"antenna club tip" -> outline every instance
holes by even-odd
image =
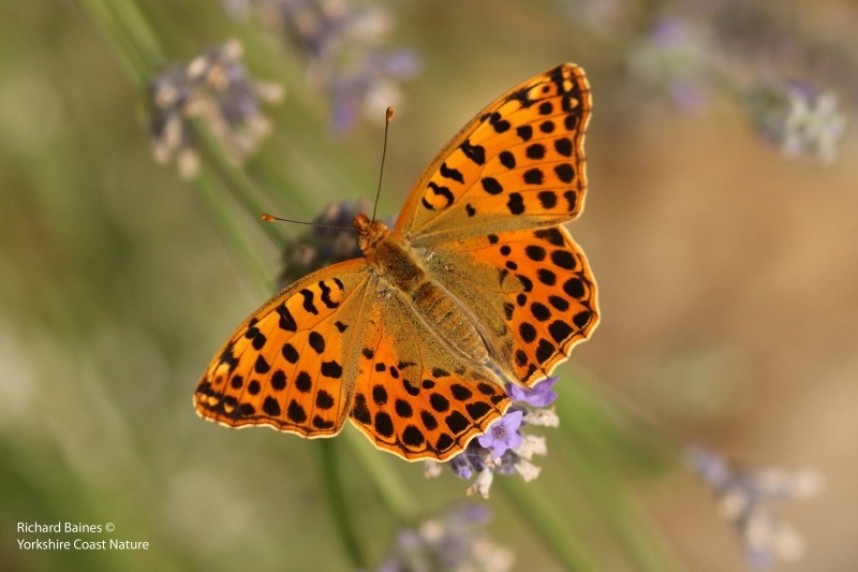
[[[388,106],[386,110],[386,120],[389,121],[391,120],[394,114],[394,109],[392,106]]]
[[[260,216],[261,220],[265,221],[266,222],[271,222],[276,220],[276,217],[267,213],[262,213]]]

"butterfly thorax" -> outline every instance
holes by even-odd
[[[361,213],[354,218],[354,226],[357,232],[356,241],[368,263],[373,267],[376,273],[383,278],[385,282],[403,292],[410,293],[426,278],[425,272],[416,261],[413,253],[403,237],[398,233],[392,233],[383,222],[369,219],[366,215]]]
[[[382,222],[378,220],[371,220],[365,213],[360,213],[354,217],[353,225],[357,233],[356,238],[356,243],[358,247],[368,259],[379,242],[384,240],[389,236],[390,232],[387,226]]]
[[[390,231],[384,223],[370,220],[365,214],[355,216],[354,225],[358,234],[357,242],[369,264],[373,267],[385,286],[383,295],[399,295],[413,308],[418,317],[430,326],[431,331],[437,332],[449,349],[478,366],[485,366],[490,357],[484,338],[469,317],[468,311],[449,292],[430,277],[423,265],[421,257],[400,233]]]

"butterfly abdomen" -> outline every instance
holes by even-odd
[[[488,358],[488,353],[483,340],[475,326],[467,320],[467,314],[459,304],[444,290],[432,281],[424,281],[411,295],[414,306],[435,331],[448,342],[451,347],[476,363],[484,363]]]

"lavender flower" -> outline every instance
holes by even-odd
[[[254,151],[258,144],[270,131],[270,123],[260,112],[260,102],[278,102],[282,96],[282,89],[275,84],[252,81],[240,60],[242,49],[237,41],[233,40],[205,52],[185,65],[176,65],[161,72],[150,80],[149,93],[151,111],[150,128],[156,161],[165,164],[175,157],[181,177],[188,178],[195,176],[198,170],[198,160],[189,119],[193,117],[201,118],[224,148],[226,154],[239,163]]]
[[[527,388],[515,385],[509,385],[507,389],[507,393],[514,402],[520,402],[525,403],[534,407],[543,408],[553,404],[557,398],[557,394],[552,389],[559,379],[558,377],[547,377],[532,388]]]
[[[317,269],[345,260],[362,256],[360,249],[356,246],[353,220],[357,213],[371,211],[371,204],[364,199],[356,202],[347,201],[330,203],[325,206],[321,214],[314,219],[312,226],[306,227],[305,231],[288,241],[282,256],[283,267],[279,281],[281,287],[289,284]]]
[[[858,71],[853,57],[836,44],[813,35],[797,21],[784,17],[783,13],[762,3],[729,0],[720,3],[704,2],[665,4],[662,13],[639,43],[629,50],[629,68],[635,78],[665,91],[681,110],[700,111],[719,91],[742,102],[750,121],[762,138],[779,146],[787,157],[809,155],[823,162],[835,161],[839,141],[845,130],[847,115],[839,101],[843,93],[858,97]]]
[[[265,22],[281,29],[288,40],[306,58],[309,81],[326,94],[332,106],[332,130],[340,133],[352,129],[362,114],[379,122],[384,118],[386,108],[391,105],[397,106],[401,97],[398,84],[413,77],[419,71],[419,60],[414,52],[406,50],[390,50],[383,46],[393,27],[393,19],[387,11],[380,7],[360,8],[353,2],[337,0],[226,0],[225,4],[229,13],[242,16],[253,9]]]
[[[786,560],[796,560],[804,551],[803,541],[793,529],[776,516],[773,505],[779,501],[806,498],[818,494],[823,486],[823,479],[817,472],[806,470],[791,473],[778,468],[758,469],[746,469],[729,465],[723,457],[698,446],[692,446],[687,451],[688,462],[701,478],[718,496],[723,514],[737,529],[745,546],[746,559],[753,570],[770,570],[776,556]]]
[[[518,431],[524,415],[523,411],[517,410],[503,416],[503,418],[492,425],[486,433],[477,438],[481,447],[492,450],[492,459],[499,459],[507,450],[514,449],[521,445],[522,441],[522,437]]]
[[[707,69],[706,52],[707,48],[701,32],[693,23],[674,17],[664,17],[653,25],[648,34],[630,53],[628,64],[631,73],[635,79],[655,87],[661,87],[680,110],[688,112],[697,112],[704,109],[709,99],[708,93],[710,88],[711,71]]]
[[[558,378],[546,378],[530,389],[509,385],[506,390],[513,402],[503,417],[490,427],[485,434],[471,441],[463,452],[444,464],[461,479],[469,480],[476,475],[472,484],[467,490],[467,495],[477,494],[487,499],[496,474],[510,475],[517,474],[527,482],[539,476],[540,468],[531,462],[534,455],[544,455],[548,452],[544,437],[528,434],[523,430],[529,426],[545,426],[556,427],[559,422],[557,415],[548,408],[558,397],[551,389]],[[440,476],[443,464],[427,460],[424,473],[427,478]]]
[[[794,156],[806,154],[814,155],[822,161],[829,163],[836,159],[838,142],[845,130],[847,119],[845,114],[840,108],[837,94],[832,91],[820,91],[811,85],[800,83],[792,83],[782,87],[763,87],[751,93],[747,100],[749,113],[759,132],[767,139],[779,145],[786,156]]]
[[[491,519],[488,507],[477,505],[464,505],[453,509],[440,518],[427,519],[417,527],[406,529],[398,534],[394,547],[377,572],[416,572],[440,570],[459,572],[505,572],[511,569],[514,557],[510,550],[497,544],[481,529]]]

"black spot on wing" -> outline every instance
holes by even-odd
[[[561,155],[567,157],[571,157],[573,153],[573,146],[572,141],[568,138],[560,138],[556,140],[555,139],[554,144],[555,150]]]
[[[278,369],[272,375],[270,379],[270,383],[273,389],[279,391],[285,389],[287,381],[286,375],[282,370]]]
[[[304,310],[311,314],[318,315],[319,312],[314,303],[315,294],[312,290],[308,289],[302,289],[299,293],[303,298],[303,306]]]
[[[507,203],[507,207],[511,214],[518,215],[524,213],[525,209],[523,197],[520,193],[515,192],[509,194]]]
[[[493,112],[488,118],[489,122],[492,126],[496,133],[503,133],[507,131],[511,128],[510,122],[504,119],[499,112]]]
[[[322,363],[321,372],[323,376],[334,379],[338,379],[342,377],[343,369],[341,365],[337,361],[333,360],[331,361],[327,361]]]
[[[445,422],[447,426],[453,433],[458,435],[466,430],[471,426],[471,422],[463,415],[458,411],[454,411],[445,418]]]
[[[565,183],[570,183],[574,180],[575,176],[575,171],[571,164],[567,163],[563,163],[555,167],[555,173],[560,180]]]
[[[546,154],[546,149],[544,145],[540,143],[533,143],[527,147],[525,151],[525,155],[530,159],[535,160],[540,160],[544,158]]]
[[[294,365],[298,361],[300,356],[295,347],[290,343],[288,342],[283,345],[281,353],[286,361]]]
[[[492,410],[491,406],[485,402],[480,401],[476,401],[466,405],[466,409],[471,418],[476,421],[481,419]]]
[[[302,393],[308,393],[312,388],[312,379],[308,372],[302,371],[298,373],[295,379],[295,385],[296,389]]]
[[[544,179],[544,175],[541,169],[537,168],[532,168],[525,172],[523,176],[524,182],[530,185],[539,185],[543,184]]]
[[[452,447],[455,443],[454,439],[449,435],[443,432],[437,439],[435,447],[438,452],[443,452]]]
[[[284,303],[279,304],[276,309],[279,316],[279,326],[282,330],[293,332],[297,331],[297,323],[290,311]]]
[[[256,360],[254,367],[254,371],[257,373],[263,374],[267,373],[270,369],[270,365],[264,357],[263,355],[259,355]]]
[[[428,184],[430,190],[438,197],[442,197],[447,203],[439,208],[447,208],[454,202],[455,198],[453,194],[448,187],[444,186],[440,186],[435,183],[431,181]]]
[[[555,192],[550,190],[545,190],[540,192],[536,195],[542,207],[548,210],[555,208],[557,204],[557,196]]]
[[[465,140],[459,147],[463,154],[474,163],[479,166],[484,165],[486,157],[485,156],[485,149],[480,145],[472,145],[469,140]]]
[[[332,309],[339,307],[339,303],[332,300],[330,296],[332,289],[323,281],[319,281],[318,285],[321,291],[321,295],[320,298],[322,302],[327,308]]]
[[[322,354],[324,351],[326,346],[324,338],[322,335],[315,331],[311,331],[308,338],[308,343],[313,350],[318,354]]]
[[[439,172],[441,176],[448,179],[453,180],[459,183],[464,183],[464,179],[462,173],[458,170],[447,166],[446,162],[443,162],[440,167]]]
[[[573,323],[577,326],[582,329],[587,326],[590,322],[593,316],[592,312],[584,310],[573,316]]]
[[[376,384],[372,389],[371,395],[374,403],[377,405],[381,406],[386,404],[388,400],[389,396],[387,391],[384,386],[380,384]]]
[[[499,159],[502,165],[508,169],[512,169],[516,167],[516,160],[514,154],[508,150],[504,150],[499,155]]]
[[[369,425],[372,420],[370,412],[368,408],[365,395],[361,393],[356,393],[352,409],[351,414],[356,420],[365,425]]]
[[[471,398],[473,394],[471,390],[464,386],[459,384],[452,384],[450,387],[451,392],[456,399],[460,401],[465,401]]]
[[[406,445],[417,448],[425,442],[425,438],[423,434],[415,425],[408,424],[402,434],[402,442]]]
[[[324,419],[319,415],[315,415],[312,421],[313,426],[318,429],[332,429],[336,424],[332,421],[328,421]]]
[[[536,357],[539,363],[546,363],[556,352],[556,347],[548,341],[543,338],[539,342],[537,346],[536,353]]]
[[[278,417],[281,413],[281,409],[279,404],[275,398],[269,396],[264,400],[262,408],[265,413],[270,416],[274,417]]]
[[[577,262],[573,254],[566,250],[562,250],[558,249],[553,251],[551,254],[551,259],[554,264],[561,268],[568,270],[574,270],[577,266]]]
[[[324,410],[328,410],[332,408],[335,402],[333,396],[322,388],[316,394],[315,404],[319,409]]]
[[[219,358],[219,362],[228,365],[230,373],[237,367],[239,360],[234,356],[233,352],[234,346],[234,342],[229,342],[222,352]]]
[[[548,329],[551,336],[554,341],[559,344],[569,338],[574,331],[572,327],[564,321],[556,320],[549,325]]]
[[[394,432],[394,426],[391,418],[389,414],[383,411],[376,412],[374,423],[374,427],[379,434],[385,437],[391,437]]]
[[[483,188],[488,194],[495,195],[501,194],[503,192],[503,188],[499,182],[493,177],[483,177],[480,182]]]
[[[555,246],[564,246],[565,243],[563,235],[559,229],[555,227],[545,229],[541,229],[534,232],[534,236],[542,240],[544,240]]]
[[[294,400],[292,400],[289,405],[287,409],[287,417],[291,420],[297,423],[301,423],[306,422],[307,416],[306,412],[302,406]]]

